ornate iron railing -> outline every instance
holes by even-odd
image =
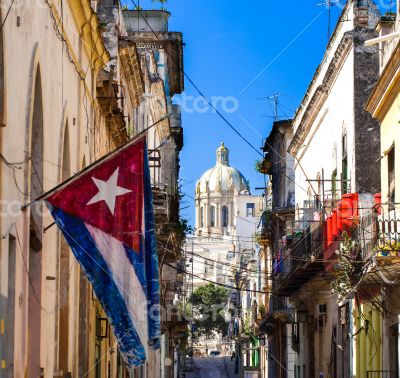
[[[380,206],[371,210],[361,217],[356,234],[357,239],[360,241],[362,249],[363,258],[366,259],[376,256],[400,256],[400,210],[396,209],[388,211],[384,208]]]

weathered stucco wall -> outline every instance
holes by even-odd
[[[7,361],[7,369],[13,369],[13,377],[23,377],[27,373],[37,377],[42,371],[45,377],[53,377],[60,368],[58,344],[62,332],[67,343],[61,347],[66,354],[66,370],[77,376],[79,353],[78,345],[79,271],[77,264],[71,254],[66,270],[69,274],[61,280],[60,234],[56,227],[51,227],[44,234],[42,228],[36,231],[42,238],[42,248],[37,252],[29,252],[31,207],[21,214],[18,203],[26,203],[34,199],[30,194],[32,169],[43,170],[40,185],[40,192],[46,191],[81,168],[83,161],[89,162],[93,160],[89,150],[94,122],[93,105],[95,72],[90,64],[90,57],[80,37],[83,31],[78,29],[70,7],[65,2],[62,13],[58,3],[51,9],[56,21],[51,19],[49,4],[32,2],[12,7],[4,28],[4,60],[7,96],[5,126],[3,133],[2,155],[10,164],[2,164],[2,218],[1,233],[4,237],[1,242],[0,292],[7,296],[12,282],[8,281],[9,256],[15,260],[15,282],[14,358]],[[32,156],[32,138],[40,138],[39,126],[43,126],[43,153]],[[62,305],[70,308],[66,313],[69,326],[67,330],[60,324],[59,315]],[[64,38],[68,40],[69,48],[57,37],[55,29],[64,26]],[[45,210],[42,223],[43,228],[49,226],[52,221]],[[60,293],[67,290],[68,294],[64,303],[60,302]],[[34,307],[36,311],[28,311],[29,305]],[[35,268],[32,264],[33,258],[37,260]],[[39,268],[39,276],[33,273]],[[28,355],[31,362],[28,367]],[[75,65],[69,59],[74,59]],[[42,143],[38,140],[33,143]]]

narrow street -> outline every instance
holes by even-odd
[[[251,2],[154,0],[0,0],[0,378],[241,378],[400,378],[400,0],[312,0],[300,2],[266,1]]]
[[[230,378],[239,377],[239,375],[234,373],[234,361],[231,361],[230,357],[205,357],[201,358],[194,358],[194,371],[189,373],[185,373],[184,378]]]

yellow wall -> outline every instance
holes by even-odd
[[[400,190],[400,173],[398,170],[400,166],[400,97],[399,94],[381,123],[381,156],[383,157],[381,161],[381,179],[382,203],[387,203],[388,199],[388,159],[386,154],[393,144],[395,145],[395,160],[396,178],[395,187],[397,188],[395,201],[397,203],[400,199],[398,191]]]
[[[382,370],[382,324],[383,320],[380,312],[368,303],[361,304],[361,313],[357,310],[355,310],[355,323],[354,334],[358,334],[355,337],[355,347],[356,375],[357,378],[367,378],[367,370]]]

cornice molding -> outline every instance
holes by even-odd
[[[106,65],[110,59],[110,56],[105,46],[99,27],[99,20],[92,8],[89,0],[68,0],[68,4],[83,43],[84,48],[93,68],[98,71]]]
[[[133,106],[138,107],[145,90],[145,88],[140,62],[140,58],[136,48],[135,44],[130,42],[119,42],[119,55],[121,62],[121,67],[125,79],[127,84],[127,89]]]
[[[345,34],[340,42],[336,51],[329,65],[322,82],[314,91],[313,93],[307,92],[305,96],[305,99],[311,98],[306,104],[305,110],[297,113],[294,122],[299,124],[294,135],[288,151],[292,156],[296,156],[304,142],[314,122],[317,117],[322,106],[325,102],[343,65],[350,51],[353,44],[353,39],[349,34]],[[301,117],[300,121],[296,120],[297,117]]]
[[[399,41],[384,69],[373,91],[370,96],[365,109],[375,118],[379,121],[382,122],[396,98],[400,92],[400,41]]]

